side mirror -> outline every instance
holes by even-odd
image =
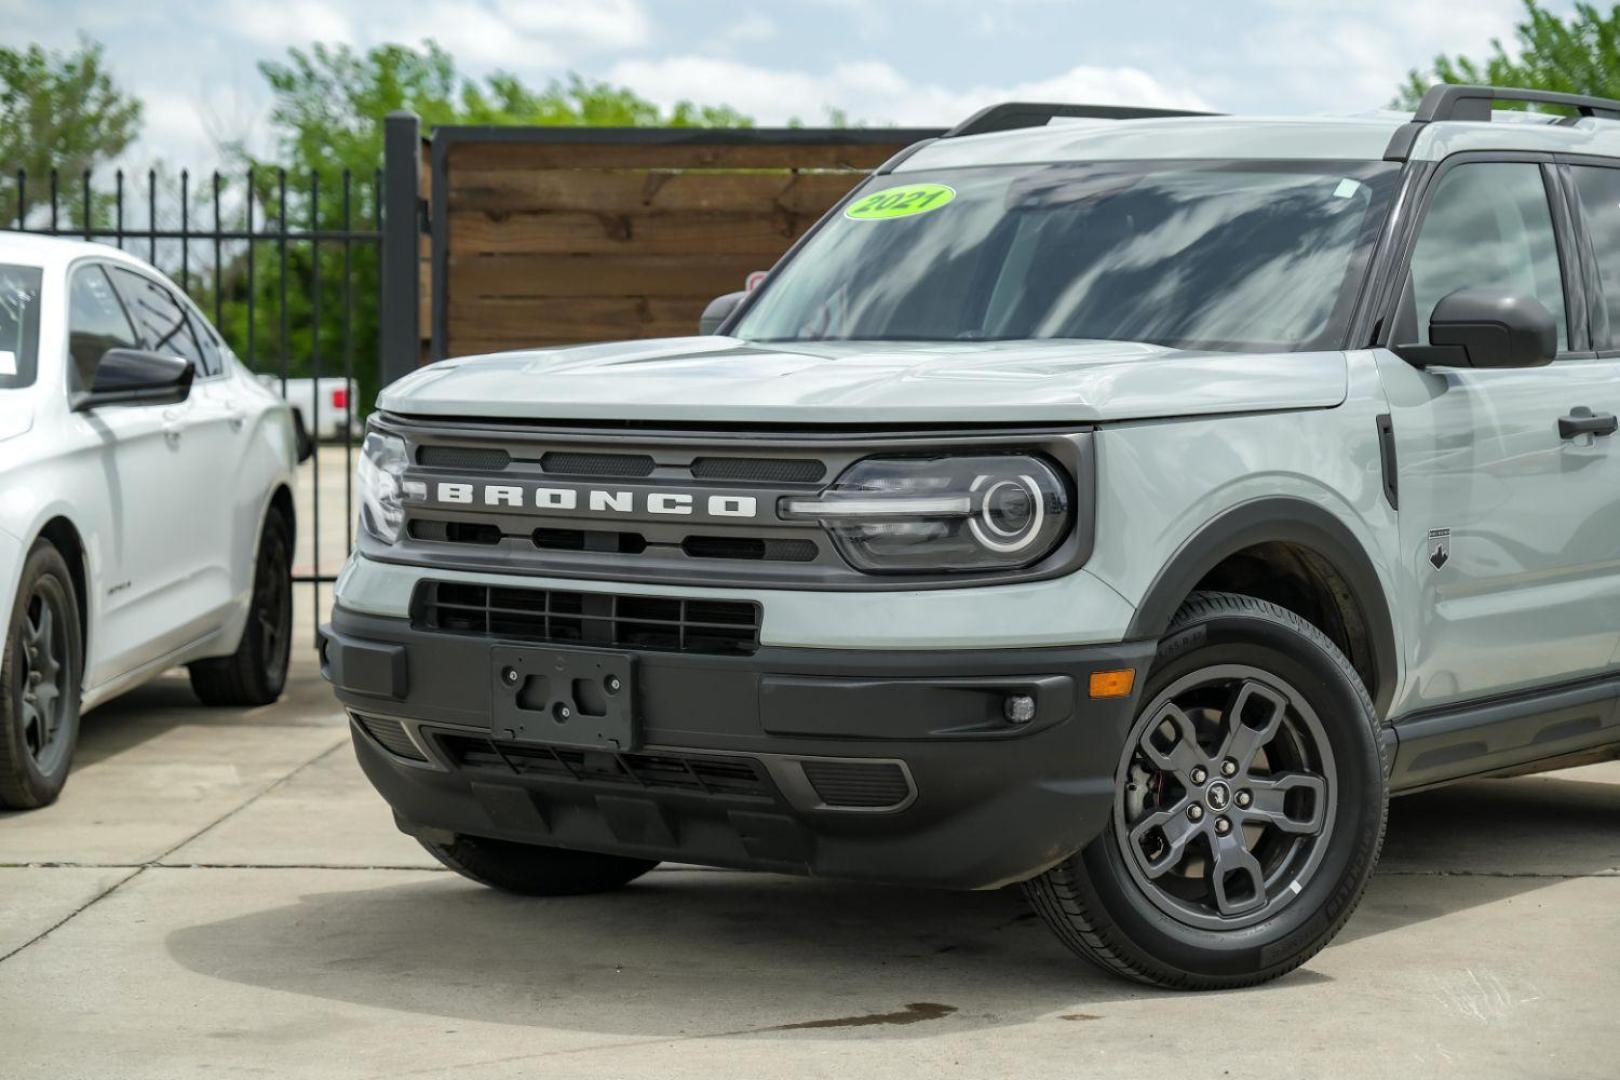
[[[1393,351],[1417,367],[1447,366],[1483,369],[1545,366],[1555,358],[1557,347],[1557,326],[1552,314],[1535,298],[1493,287],[1472,287],[1457,290],[1440,299],[1431,315],[1429,345],[1399,345]]]
[[[733,313],[749,293],[745,290],[723,295],[711,301],[705,309],[700,318],[698,332],[703,335],[711,335],[717,333],[718,329]]]
[[[188,396],[196,370],[192,361],[156,353],[132,349],[116,348],[107,350],[96,367],[90,389],[74,394],[71,404],[74,411],[86,411],[108,405],[162,405],[183,402]]]

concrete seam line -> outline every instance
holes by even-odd
[[[0,955],[0,965],[46,937],[89,908],[108,896],[130,880],[139,875],[146,867],[137,867],[98,893],[90,899],[38,934],[3,955]]]
[[[147,862],[146,866],[163,865],[163,860],[220,825],[228,821],[260,800],[275,791],[307,769],[349,744],[350,738],[346,733],[340,740],[305,761],[238,805],[179,841]]]

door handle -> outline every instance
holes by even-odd
[[[1614,434],[1620,427],[1620,422],[1613,413],[1593,413],[1590,408],[1583,406],[1573,407],[1569,414],[1559,419],[1558,426],[1561,439],[1567,440],[1583,434],[1591,434],[1595,436],[1606,436]]]
[[[244,428],[245,416],[242,412],[233,409],[226,412],[226,416],[227,422],[232,431],[240,431]]]
[[[170,409],[165,411],[162,415],[162,430],[167,445],[172,449],[179,446],[183,431],[181,421],[182,415],[179,411]]]

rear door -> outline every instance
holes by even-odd
[[[1620,160],[1574,160],[1562,168],[1582,241],[1582,259],[1586,272],[1595,373],[1611,387],[1620,387]],[[1620,445],[1610,445],[1604,458],[1608,484],[1608,500],[1592,507],[1582,527],[1589,535],[1612,540],[1611,561],[1620,562]],[[1614,616],[1615,651],[1610,664],[1620,668],[1620,611]],[[1609,389],[1610,406],[1620,405],[1620,391]]]
[[[1378,358],[1390,404],[1399,468],[1400,530],[1407,583],[1408,678],[1397,713],[1571,681],[1605,670],[1614,658],[1620,595],[1620,532],[1603,524],[1620,488],[1620,462],[1613,437],[1561,437],[1559,420],[1583,408],[1598,412],[1620,411],[1620,389],[1612,365],[1589,348],[1586,309],[1571,224],[1552,163],[1519,155],[1503,161],[1475,157],[1449,162],[1431,184],[1412,250],[1391,337],[1393,343],[1426,342],[1429,315],[1440,298],[1460,287],[1497,286],[1538,298],[1559,322],[1559,358],[1547,367],[1515,370],[1416,369],[1386,350]]]

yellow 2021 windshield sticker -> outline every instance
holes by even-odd
[[[939,209],[952,201],[957,192],[946,184],[919,183],[890,188],[860,197],[846,208],[844,215],[852,220],[883,220],[911,216]]]

